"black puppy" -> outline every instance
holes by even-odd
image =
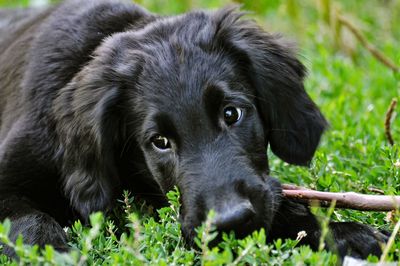
[[[136,195],[160,195],[177,185],[181,192],[183,233],[190,243],[195,227],[202,222],[210,209],[216,210],[215,224],[219,230],[233,230],[241,237],[260,227],[267,228],[269,240],[280,238],[295,238],[302,229],[308,233],[302,242],[316,249],[320,234],[318,223],[305,206],[282,198],[280,184],[268,175],[266,149],[269,144],[274,153],[289,164],[307,165],[311,159],[327,122],[303,88],[304,67],[295,57],[290,47],[277,36],[268,34],[233,9],[225,9],[215,12],[194,12],[172,17],[160,17],[149,13],[136,5],[107,0],[103,1],[68,1],[56,7],[40,10],[0,11],[0,221],[8,217],[12,222],[11,237],[14,241],[20,233],[28,244],[51,244],[62,251],[68,248],[62,227],[77,218],[86,220],[92,211],[108,211],[123,189],[130,189]],[[350,254],[362,257],[381,252],[379,243],[385,236],[368,226],[354,223],[331,223],[331,229],[341,255]],[[149,202],[157,206],[164,204],[164,198],[148,197]]]

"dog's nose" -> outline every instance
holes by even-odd
[[[224,231],[233,230],[237,229],[244,225],[252,219],[255,215],[255,211],[253,206],[249,200],[246,200],[234,206],[227,206],[224,210],[217,213],[214,220],[214,224],[218,230]]]

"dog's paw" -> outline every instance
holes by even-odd
[[[38,246],[42,248],[46,245],[51,245],[59,252],[69,252],[69,247],[67,243],[67,237],[65,232],[59,224],[51,217],[46,214],[37,212],[35,213],[27,214],[11,220],[11,230],[8,238],[14,243],[21,234],[24,244],[33,245],[38,244]],[[5,245],[2,253],[12,258],[18,258],[15,250],[10,247]]]
[[[382,253],[382,247],[388,240],[391,234],[385,231],[380,231],[370,226],[358,223],[348,222],[343,223],[331,223],[330,226],[334,240],[336,245],[336,250],[343,259],[346,255],[354,257],[365,259],[370,255],[374,255],[379,257]]]

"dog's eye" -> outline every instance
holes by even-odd
[[[166,150],[171,148],[171,145],[169,139],[165,137],[157,134],[158,135],[153,136],[151,139],[152,144],[158,149],[161,150]]]
[[[241,119],[243,111],[239,108],[231,106],[227,106],[229,107],[225,107],[224,112],[223,110],[224,116],[224,120],[227,125],[231,125],[237,122]]]

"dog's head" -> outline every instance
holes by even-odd
[[[142,155],[132,154],[133,160],[143,156],[146,168],[133,170],[150,173],[147,178],[154,179],[162,191],[166,192],[176,186],[180,189],[182,204],[182,228],[186,236],[191,237],[195,227],[201,223],[212,208],[216,212],[215,225],[221,230],[234,230],[241,236],[261,226],[268,228],[273,218],[275,209],[279,203],[280,187],[278,182],[268,176],[268,164],[266,150],[269,145],[274,153],[286,162],[299,165],[306,165],[310,162],[326,124],[325,119],[304,90],[303,83],[305,72],[304,66],[296,59],[292,49],[277,36],[266,33],[253,22],[241,18],[241,14],[232,9],[225,9],[214,13],[196,12],[177,17],[160,19],[139,30],[117,34],[111,37],[97,50],[93,61],[76,80],[80,87],[92,87],[98,93],[86,95],[95,107],[89,122],[97,125],[92,139],[99,148],[98,153],[108,154],[108,165],[112,161],[118,161],[120,151],[112,153],[113,147],[119,146],[110,143],[118,139],[122,148],[126,147],[126,142],[132,140],[137,144]],[[113,183],[104,176],[99,188],[103,189]],[[117,166],[107,167],[109,176],[118,175]],[[125,133],[116,137],[113,128],[124,128]]]

